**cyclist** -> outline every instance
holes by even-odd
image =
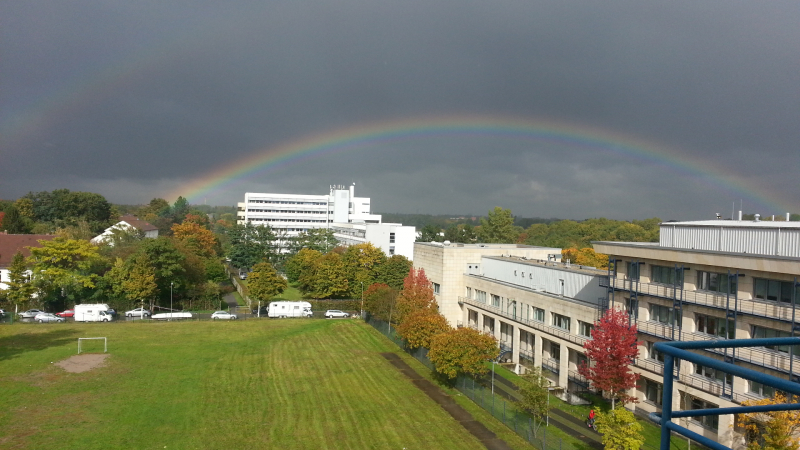
[[[595,417],[595,413],[594,409],[591,409],[588,417],[587,424],[589,428],[593,428]]]

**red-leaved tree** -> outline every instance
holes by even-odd
[[[624,403],[636,403],[636,398],[628,395],[627,390],[634,388],[639,377],[631,368],[638,353],[637,330],[635,324],[629,324],[629,318],[626,312],[610,308],[594,325],[591,335],[591,339],[584,344],[585,353],[591,364],[584,364],[579,367],[579,373],[588,379],[594,387],[608,393],[612,400],[612,408],[616,399]]]
[[[395,318],[398,323],[402,323],[403,319],[409,314],[415,311],[429,308],[438,311],[431,284],[423,269],[415,269],[412,267],[404,280],[404,286],[397,299],[396,306],[396,314]]]

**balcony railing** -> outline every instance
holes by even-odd
[[[552,358],[544,358],[542,362],[542,367],[558,375],[560,371],[560,361]]]
[[[744,314],[766,317],[788,321],[792,320],[792,307],[782,303],[739,298],[737,312]],[[681,290],[669,285],[644,282],[635,283],[630,280],[616,278],[614,289],[622,291],[634,291],[640,294],[669,299],[681,298]],[[728,301],[727,294],[702,291],[683,290],[683,302],[717,308],[725,309]],[[600,276],[600,287],[610,287],[609,276]],[[736,306],[732,295],[729,302],[731,310]]]
[[[663,362],[657,360],[644,358],[636,359],[636,366],[657,374],[663,375]]]
[[[582,375],[577,371],[575,370],[569,370],[568,373],[568,379],[569,379],[583,386],[588,388],[589,386],[589,381]]]
[[[464,297],[459,297],[459,301],[482,309],[491,312],[496,315],[506,318],[552,335],[581,346],[589,339],[583,336],[572,334],[568,331],[563,329],[547,325],[542,322],[527,319],[505,312],[500,308],[472,299]]]

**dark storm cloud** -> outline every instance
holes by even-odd
[[[329,184],[357,182],[357,194],[372,197],[373,210],[481,214],[494,206],[510,207],[516,215],[552,217],[683,218],[709,217],[744,196],[746,208],[770,215],[778,205],[800,210],[800,194],[791,184],[800,163],[796,142],[800,141],[800,49],[799,12],[794,2],[529,2],[505,0],[495,2],[417,1],[390,3],[349,0],[340,2],[6,2],[0,8],[4,21],[0,46],[0,198],[14,198],[27,192],[62,187],[100,192],[115,202],[139,203],[175,191],[188,182],[254,153],[335,129],[381,120],[466,114],[546,118],[581,128],[588,127],[662,146],[666,159],[681,160],[684,165],[663,163],[603,148],[488,137],[442,137],[412,140],[337,153],[258,174],[225,190],[207,193],[205,201],[230,204],[241,200],[244,191],[324,192]]]

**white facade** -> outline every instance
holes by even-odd
[[[388,255],[399,254],[413,260],[413,243],[416,235],[415,228],[396,224],[382,224],[381,215],[371,214],[370,198],[355,197],[355,186],[332,186],[328,195],[308,195],[265,193],[246,193],[244,201],[238,204],[237,222],[241,224],[248,222],[258,225],[269,225],[279,238],[291,238],[311,229],[328,228],[333,229],[338,240],[344,245],[351,245],[368,242],[380,248]]]
[[[387,223],[371,224],[373,223],[359,224],[333,223],[329,227],[334,231],[334,235],[341,244],[349,246],[368,242],[381,249],[388,256],[401,255],[413,261],[414,242],[416,237],[415,226],[405,226],[401,224]]]
[[[499,252],[489,244],[483,248],[465,249],[462,255],[445,247],[416,243],[414,267],[424,268],[434,287],[440,311],[452,325],[472,327],[494,335],[515,364],[542,368],[550,380],[569,391],[584,389],[587,384],[576,368],[585,360],[583,345],[589,338],[591,326],[605,308],[614,307],[628,310],[639,331],[639,356],[633,369],[641,376],[638,386],[629,393],[640,401],[631,407],[643,414],[660,411],[663,376],[663,356],[654,351],[653,344],[659,341],[740,339],[789,336],[800,316],[791,306],[791,288],[800,276],[800,257],[758,253],[753,250],[779,242],[771,237],[789,238],[799,223],[726,221],[720,224],[703,222],[667,223],[661,224],[661,243],[594,242],[594,249],[616,261],[616,271],[596,270],[547,260],[553,248],[532,259],[529,249],[511,245]],[[743,401],[773,395],[768,387],[682,361],[674,388],[673,410],[736,406]],[[798,377],[800,358],[795,356],[791,365],[787,349],[743,348],[726,356],[738,365],[787,379]],[[680,425],[731,447],[742,443],[733,431],[733,415],[681,420]],[[724,360],[722,351],[701,351],[704,355]],[[710,230],[724,230],[715,242],[707,237]],[[700,243],[713,241],[717,247],[702,250]],[[745,246],[747,253],[720,250]],[[788,244],[781,246],[789,255],[795,248]],[[735,287],[728,295],[728,278]],[[800,288],[794,298],[800,304]],[[682,240],[663,241],[677,238],[676,228]]]

